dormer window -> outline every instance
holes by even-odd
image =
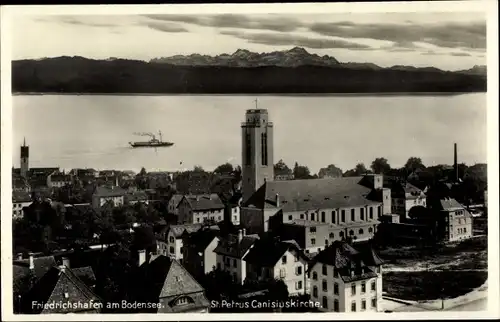
[[[184,305],[189,304],[189,301],[187,297],[181,297],[183,298],[179,298],[176,302],[176,305]]]
[[[69,297],[69,293],[65,292],[64,295],[64,296],[67,300]]]

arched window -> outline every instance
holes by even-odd
[[[373,228],[370,227],[368,230],[369,233],[372,233],[373,232]]]
[[[327,309],[328,307],[328,300],[326,296],[323,296],[322,303],[323,301],[322,305],[323,309]]]
[[[313,280],[317,280],[317,273],[315,272],[313,272]]]
[[[361,236],[364,232],[363,229],[359,229],[359,233]]]
[[[333,232],[329,234],[329,238],[332,239],[334,238],[334,233]]]
[[[354,231],[352,230],[350,230],[349,235],[352,236],[354,235]]]
[[[313,295],[313,297],[317,297],[318,295],[318,290],[317,286],[314,286],[313,289],[312,297]]]
[[[339,234],[339,235],[341,238],[344,237],[344,232],[341,231]]]

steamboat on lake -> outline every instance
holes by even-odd
[[[129,142],[129,143],[132,148],[149,147],[155,148],[160,147],[169,147],[174,145],[174,143],[170,142],[165,142],[162,140],[162,136],[161,131],[158,132],[159,138],[158,140],[155,135],[152,133],[135,133],[135,135],[144,136],[148,136],[152,138],[148,141],[133,142]]]

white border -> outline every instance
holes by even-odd
[[[95,15],[125,15],[179,13],[201,14],[218,13],[300,13],[304,14],[325,13],[439,12],[484,12],[487,16],[487,41],[488,91],[487,95],[488,161],[489,228],[488,245],[488,310],[481,312],[407,312],[386,314],[338,313],[308,314],[304,313],[276,314],[153,314],[128,314],[84,315],[85,320],[95,321],[144,320],[156,321],[175,320],[256,320],[268,318],[278,320],[303,320],[307,319],[324,320],[340,319],[351,320],[359,320],[442,319],[499,318],[499,243],[498,198],[499,193],[498,180],[498,88],[498,9],[496,0],[470,1],[363,3],[269,4],[232,4],[216,5],[212,4],[196,5],[139,5],[49,6],[1,6],[1,15],[1,151],[2,165],[1,188],[1,225],[3,233],[1,237],[2,320],[15,321],[56,321],[62,318],[69,321],[82,319],[82,315],[12,315],[12,242],[11,193],[12,143],[11,139],[12,127],[12,112],[10,43],[11,45],[10,22],[15,16],[24,14],[49,15],[67,14],[78,15],[90,14]]]

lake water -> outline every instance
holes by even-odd
[[[92,167],[98,169],[118,169],[177,170],[200,165],[208,170],[228,161],[234,164],[241,163],[241,133],[240,124],[244,119],[245,110],[255,107],[255,96],[219,95],[212,96],[174,95],[170,96],[54,95],[13,96],[13,165],[19,167],[19,148],[25,136],[30,149],[30,166],[59,166],[66,169],[78,167]],[[410,156],[418,156],[428,165],[453,162],[453,142],[458,143],[459,161],[469,164],[486,161],[486,93],[448,96],[258,96],[258,107],[268,110],[275,129],[275,163],[281,158],[292,167],[295,161],[308,166],[314,174],[322,167],[333,163],[345,171],[363,161],[368,167],[376,157],[385,157],[393,167],[402,166]],[[127,146],[129,141],[141,141],[149,138],[134,136],[134,132],[156,132],[162,130],[164,141],[175,142],[174,147],[157,149],[133,149]]]

